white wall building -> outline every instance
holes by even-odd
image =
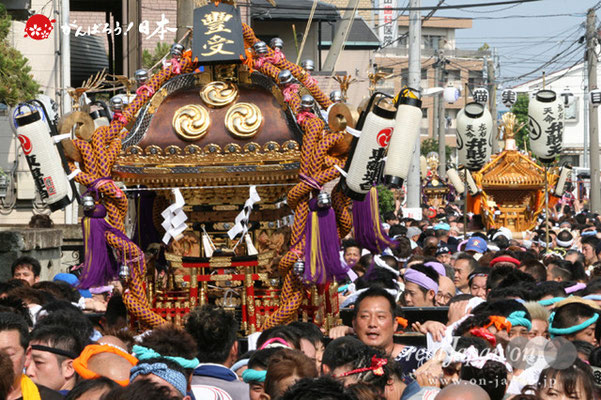
[[[545,78],[545,88],[554,90],[559,94],[570,92],[574,95],[574,100],[571,106],[566,108],[566,112],[564,126],[564,142],[561,160],[569,162],[574,166],[585,167],[589,165],[588,154],[588,150],[585,155],[585,149],[589,147],[588,112],[590,105],[590,101],[587,94],[587,74],[583,62],[571,68],[563,69],[547,75]],[[537,91],[543,88],[543,79],[541,78],[527,82],[512,89],[519,93],[528,93],[532,96]],[[598,69],[598,73],[601,73],[601,65]]]

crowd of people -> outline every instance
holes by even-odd
[[[438,211],[436,217],[418,221],[387,213],[384,228],[395,243],[378,255],[364,250],[352,239],[343,240],[341,258],[349,270],[348,279],[338,283],[342,312],[351,315],[349,326],[341,324],[325,332],[310,321],[296,321],[241,338],[239,322],[233,313],[215,305],[205,305],[192,310],[182,326],[167,325],[143,332],[130,332],[127,313],[118,286],[80,290],[74,274],[60,273],[50,281],[40,281],[40,262],[30,257],[21,257],[12,265],[12,279],[0,284],[0,399],[19,399],[141,399],[306,400],[511,399],[595,399],[601,395],[601,323],[597,323],[601,309],[601,217],[584,210],[576,214],[568,209],[550,216],[548,226],[543,219],[535,231],[517,235],[505,228],[486,231],[478,215],[465,222],[457,209],[450,207]]]

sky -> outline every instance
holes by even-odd
[[[601,2],[597,0],[543,0],[515,5],[495,6],[436,11],[436,16],[473,18],[473,28],[456,31],[456,47],[460,49],[477,49],[485,42],[498,53],[499,59],[497,80],[500,87],[510,87],[526,81],[540,77],[543,70],[548,74],[554,71],[569,67],[582,60],[584,56],[584,45],[576,41],[585,34],[586,11]],[[493,0],[446,0],[443,5],[455,5],[485,3]],[[439,0],[422,0],[422,6],[435,6]],[[597,10],[597,26],[599,26],[601,10]]]

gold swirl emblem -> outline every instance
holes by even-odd
[[[237,87],[233,83],[229,82],[216,81],[208,84],[200,91],[200,97],[209,107],[216,108],[222,107],[228,105],[236,99],[238,92]]]
[[[256,105],[249,103],[237,103],[228,110],[225,117],[225,124],[229,132],[239,139],[246,139],[254,137],[260,130],[263,119],[261,111]]]
[[[190,104],[178,109],[175,113],[172,121],[172,125],[178,136],[183,139],[189,141],[193,141],[202,138],[208,131],[210,124],[209,112],[205,108],[200,105]]]

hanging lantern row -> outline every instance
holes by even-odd
[[[356,128],[361,129],[360,137],[353,137],[352,152],[349,156],[345,169],[347,173],[346,177],[341,177],[341,187],[346,195],[354,200],[362,201],[371,188],[379,179],[381,175],[387,148],[392,134],[395,121],[396,110],[387,100],[390,96],[377,92],[372,96],[367,108],[366,118],[359,121]]]
[[[475,90],[474,88],[472,95],[474,102],[481,104],[487,104],[489,100],[489,91],[485,88],[476,88]]]
[[[574,102],[575,98],[574,94],[570,91],[570,89],[566,87],[562,93],[560,95],[563,101],[564,106],[567,107],[571,106]]]
[[[595,107],[600,105],[601,103],[601,89],[594,89],[590,91],[590,96],[591,102]]]
[[[512,89],[505,89],[501,94],[501,100],[502,104],[509,108],[513,106],[517,100],[518,93]],[[565,107],[571,106],[575,102],[575,97],[573,93],[566,87],[560,95],[561,98]],[[538,92],[537,90],[530,93],[530,96],[533,100]],[[595,92],[594,89],[591,93]]]
[[[415,150],[415,146],[420,134],[422,115],[422,101],[417,96],[412,88],[405,88],[400,95],[394,126],[393,133],[391,137],[387,154],[387,160],[384,167],[384,179],[388,186],[394,188],[398,188],[402,187],[404,181],[408,176],[412,158],[411,156]]]
[[[464,165],[470,170],[475,171],[481,169],[484,165],[486,161],[490,159],[492,148],[492,135],[491,135],[493,123],[492,117],[485,105],[478,102],[473,102],[466,105],[463,109],[458,112],[456,122],[458,162]]]
[[[528,109],[529,121],[529,131],[530,145],[533,153],[544,163],[551,163],[561,153],[563,142],[564,118],[564,101],[552,90],[539,90],[536,95],[529,103]]]
[[[448,103],[453,103],[459,99],[461,95],[461,93],[459,89],[451,85],[449,85],[444,89],[443,96],[444,100]]]
[[[517,100],[517,92],[511,89],[505,89],[501,94],[501,98],[502,104],[506,106],[507,108],[511,108],[515,103]]]

